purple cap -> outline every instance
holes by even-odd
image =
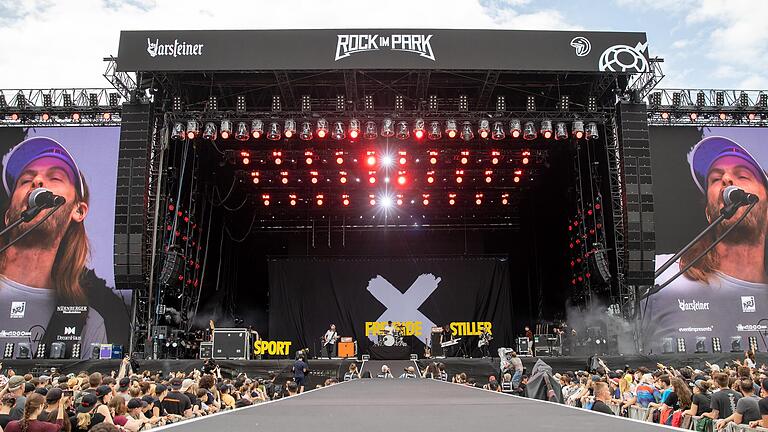
[[[762,176],[763,183],[768,185],[768,176],[754,157],[745,149],[731,139],[719,136],[711,136],[701,140],[696,144],[688,155],[688,159],[694,181],[702,193],[706,193],[706,189],[707,183],[706,179],[710,169],[715,161],[723,157],[730,156],[738,157],[744,160],[754,167],[757,172]]]
[[[84,188],[82,176],[78,167],[71,154],[58,142],[48,137],[33,137],[22,142],[13,148],[3,159],[3,184],[6,194],[10,197],[15,189],[16,181],[23,171],[31,162],[44,157],[53,157],[59,159],[68,165],[75,177],[74,182],[78,195],[82,198]]]

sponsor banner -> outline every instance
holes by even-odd
[[[535,31],[513,30],[381,29],[353,30],[323,30],[313,30],[121,31],[118,59],[118,71],[251,70],[393,69],[437,69],[470,70],[487,69],[521,71],[554,71],[635,73],[649,71],[646,33],[633,32]]]
[[[254,349],[254,355],[288,355],[290,350],[291,342],[289,341],[272,341],[258,340],[260,341],[255,341],[253,345]]]
[[[422,322],[418,321],[393,321],[392,326],[395,330],[406,336],[422,336]],[[381,321],[377,322],[365,322],[365,336],[372,336],[380,334],[384,331],[389,322],[386,321]]]

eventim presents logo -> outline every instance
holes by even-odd
[[[176,38],[173,43],[161,44],[158,38],[154,42],[147,38],[147,52],[151,57],[162,56],[170,56],[174,57],[183,56],[197,56],[202,55],[204,44],[191,44],[183,41],[179,42]]]
[[[342,34],[337,36],[337,44],[335,57],[335,61],[345,58],[357,53],[372,51],[388,50],[415,53],[422,57],[435,61],[435,57],[431,45],[431,39],[433,35],[415,34],[394,34],[386,36],[375,34]]]

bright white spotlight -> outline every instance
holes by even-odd
[[[382,157],[382,165],[386,167],[388,167],[392,165],[393,161],[392,157],[390,155],[386,155]]]
[[[387,196],[386,196],[382,198],[381,199],[381,203],[382,207],[386,209],[391,208],[392,204],[393,204],[392,201],[391,197]]]

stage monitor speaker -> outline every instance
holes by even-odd
[[[526,337],[518,337],[517,340],[517,353],[520,355],[528,355],[530,351],[530,340]]]
[[[212,357],[213,343],[211,342],[201,342],[199,348],[199,358],[202,359],[208,359]]]
[[[337,356],[342,358],[346,358],[355,357],[356,353],[355,344],[354,342],[337,342]]]
[[[66,344],[63,342],[51,342],[50,357],[52,359],[61,359],[65,358],[66,348]]]
[[[100,347],[99,355],[99,359],[111,359],[112,357],[113,345],[111,344],[101,344]]]
[[[433,357],[442,357],[445,355],[443,349],[440,344],[441,337],[442,333],[442,328],[436,327],[432,329],[430,341],[431,349],[431,353]]]
[[[664,337],[662,340],[662,352],[665,354],[670,354],[675,352],[675,343],[673,338],[671,337]]]
[[[731,339],[731,352],[742,352],[742,336],[732,336]]]
[[[215,329],[213,332],[213,354],[212,358],[217,359],[234,359],[245,360],[247,355],[248,345],[248,333],[247,329],[241,328],[225,328],[223,329]]]
[[[31,347],[29,342],[21,342],[19,343],[18,344],[18,352],[16,358],[19,359],[30,359],[31,357]]]
[[[91,343],[90,346],[90,351],[91,353],[90,358],[93,359],[99,359],[100,354],[101,344],[95,343]]]

